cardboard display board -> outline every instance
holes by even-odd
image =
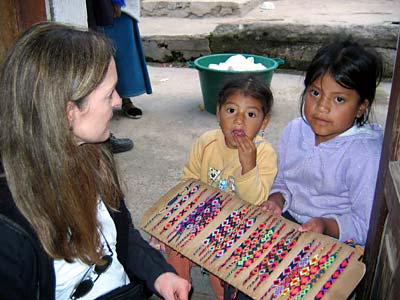
[[[234,195],[226,193],[199,181],[191,180],[177,184],[145,213],[140,224],[142,229],[204,268],[256,300],[259,299],[346,299],[364,275],[365,265],[359,261],[360,253],[355,249],[328,236],[312,232],[299,233],[296,229],[299,225],[271,213],[262,212],[260,208],[246,203]]]

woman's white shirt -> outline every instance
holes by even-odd
[[[105,205],[102,201],[99,201],[98,208],[97,217],[101,226],[101,232],[100,236],[104,249],[105,255],[109,254],[108,243],[113,252],[112,263],[108,269],[99,276],[90,292],[80,299],[94,299],[114,289],[129,283],[129,279],[117,257],[116,248],[116,228],[114,222],[109,213]],[[72,263],[69,263],[62,259],[54,260],[54,266],[56,278],[56,300],[65,300],[69,299],[76,285],[78,285],[91,266],[83,263],[79,260]],[[89,273],[94,280],[98,276],[92,269]],[[107,242],[104,240],[104,236]]]

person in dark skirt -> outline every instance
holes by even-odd
[[[115,59],[118,77],[118,82],[116,88],[122,99],[122,104],[121,109],[127,117],[134,119],[138,119],[142,117],[142,110],[133,104],[131,98],[145,93],[152,94],[152,89],[141,41],[138,23],[140,15],[140,1],[136,0],[103,0],[97,1],[87,0],[88,22],[91,29],[97,30],[102,32],[113,42],[115,49]],[[130,150],[133,146],[133,142],[128,139],[118,139],[112,136],[110,140],[111,149],[116,153]]]
[[[134,105],[130,98],[146,93],[151,94],[152,90],[142,45],[138,24],[140,13],[140,1],[136,0],[111,0],[113,3],[114,16],[112,25],[101,27],[106,36],[112,40],[116,49],[115,58],[118,76],[117,90],[122,99],[122,109],[127,117],[135,119],[141,118],[142,114],[142,110]]]

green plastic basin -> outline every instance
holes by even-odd
[[[188,63],[189,67],[198,69],[205,110],[213,114],[216,114],[216,110],[218,95],[219,91],[225,83],[232,75],[243,74],[250,75],[250,74],[258,77],[265,82],[267,86],[270,86],[274,70],[280,65],[284,63],[284,60],[277,58],[269,58],[261,56],[248,54],[240,54],[247,58],[250,57],[254,57],[254,63],[260,63],[266,67],[266,70],[248,71],[232,71],[216,70],[208,68],[209,64],[218,64],[226,61],[230,56],[238,55],[237,54],[230,54],[217,54],[209,55],[198,58],[193,62]]]

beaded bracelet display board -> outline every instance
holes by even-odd
[[[234,195],[222,192],[216,188],[195,180],[190,180],[177,185],[169,191],[153,206],[145,213],[141,222],[141,228],[170,247],[251,297],[255,299],[346,299],[364,275],[365,265],[359,261],[360,253],[353,248],[330,237],[312,232],[301,233],[296,230],[299,225],[271,213],[262,212],[260,208],[246,203]]]

